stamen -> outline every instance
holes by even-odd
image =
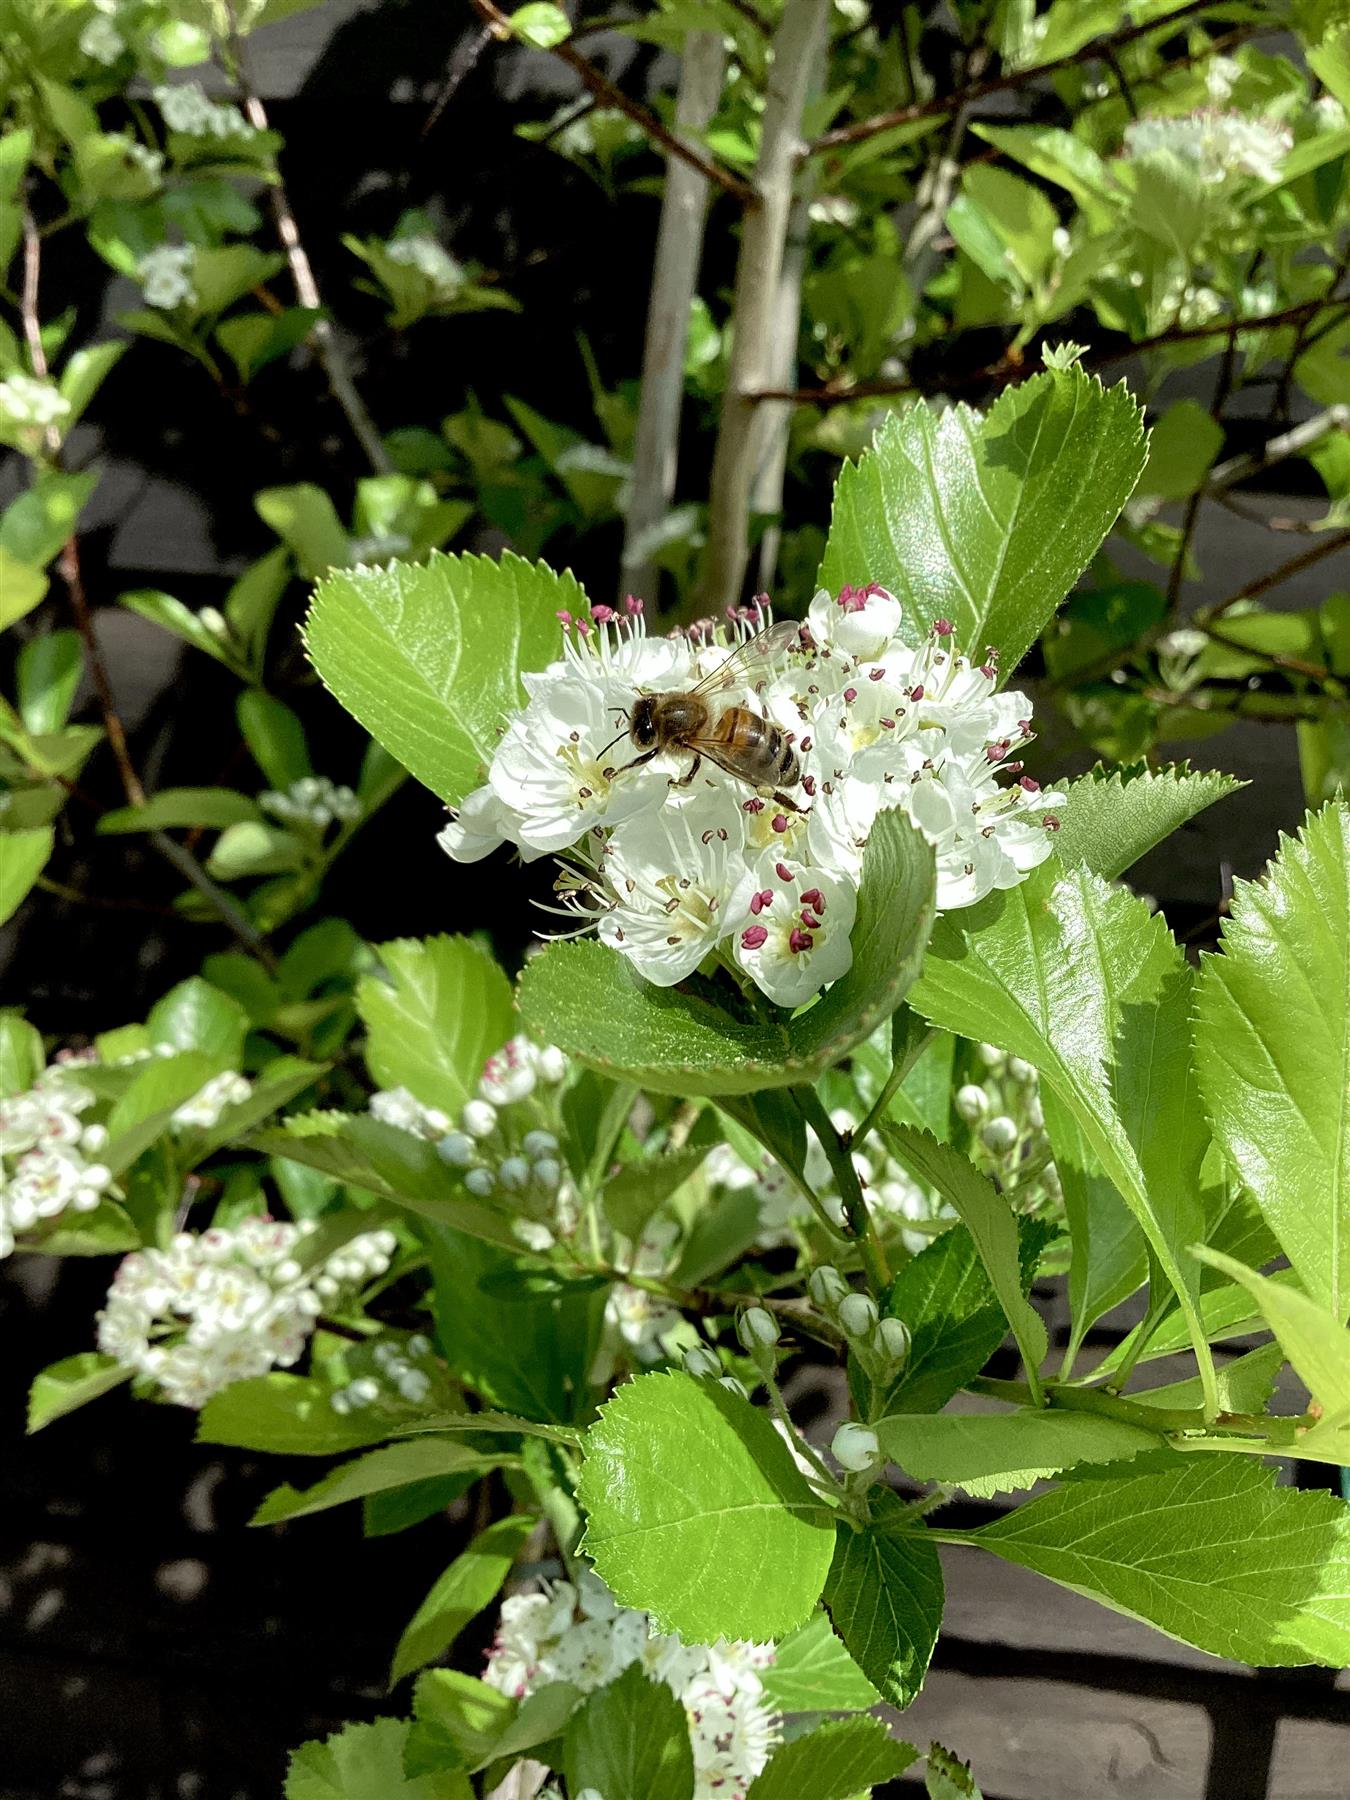
[[[756,925],[745,929],[742,934],[741,941],[743,949],[751,951],[761,948],[767,941],[769,935],[766,927]]]

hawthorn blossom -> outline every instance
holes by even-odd
[[[899,600],[877,583],[816,594],[800,634],[773,635],[741,655],[771,621],[766,607],[732,608],[726,627],[704,622],[663,640],[647,636],[640,603],[562,616],[562,653],[552,664],[523,678],[529,703],[505,724],[481,786],[438,839],[451,857],[468,863],[509,842],[527,861],[551,852],[564,858],[561,910],[597,934],[656,986],[675,986],[713,957],[735,964],[775,1005],[802,1006],[846,973],[866,846],[880,812],[903,811],[935,848],[938,909],[964,906],[1018,882],[1050,853],[1062,798],[1024,775],[1020,752],[1033,736],[1030,703],[1022,693],[999,693],[995,652],[976,662],[957,649],[951,624],[939,619],[916,646]],[[690,690],[702,684],[712,710],[734,704],[759,714],[797,758],[789,793],[726,771],[719,759],[678,745],[640,750],[628,729],[638,695]],[[710,679],[726,665],[725,686]]]
[[[96,1159],[109,1138],[104,1125],[83,1123],[80,1116],[95,1104],[95,1094],[77,1080],[66,1066],[58,1062],[42,1072],[30,1089],[0,1101],[0,1259],[13,1253],[18,1235],[70,1213],[93,1212],[112,1183],[111,1171]]]
[[[147,305],[164,310],[172,310],[182,304],[195,303],[197,296],[192,277],[196,254],[193,245],[162,244],[144,255],[138,262],[136,272]]]
[[[1271,184],[1279,180],[1282,164],[1293,144],[1293,134],[1285,124],[1215,108],[1202,108],[1181,116],[1147,115],[1131,122],[1125,129],[1123,151],[1128,160],[1137,160],[1164,151],[1193,166],[1208,185],[1221,185],[1238,175],[1248,175]]]

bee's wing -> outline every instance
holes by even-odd
[[[800,623],[792,620],[782,620],[768,627],[733,651],[716,669],[691,691],[698,693],[708,693],[739,684],[753,684],[758,671],[767,672],[768,667],[800,644]]]

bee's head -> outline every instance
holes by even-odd
[[[633,741],[641,750],[653,747],[659,740],[655,722],[656,702],[652,696],[640,696],[634,702],[631,713],[630,734]]]

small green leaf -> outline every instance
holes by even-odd
[[[850,1800],[879,1783],[894,1780],[919,1757],[916,1747],[891,1737],[882,1720],[864,1717],[828,1723],[779,1747],[749,1789],[747,1800],[826,1800]]]
[[[981,1793],[974,1781],[970,1765],[961,1762],[956,1755],[939,1744],[932,1743],[927,1754],[925,1774],[925,1787],[930,1800],[981,1800]]]
[[[310,659],[333,694],[402,765],[449,804],[458,804],[476,783],[494,751],[502,720],[525,703],[519,673],[542,668],[559,653],[558,611],[586,612],[585,596],[574,578],[507,553],[499,560],[434,553],[426,563],[332,574],[318,586],[305,630]]]
[[[1254,1197],[1309,1294],[1343,1322],[1350,1316],[1350,960],[1350,805],[1340,800],[1309,817],[1297,840],[1282,838],[1280,852],[1264,882],[1237,883],[1231,915],[1222,925],[1222,953],[1205,958],[1197,989],[1195,1040],[1199,1082],[1216,1136]]]
[[[1274,1470],[1227,1457],[1195,1455],[1175,1472],[1106,1481],[1073,1481],[970,1534],[974,1543],[1201,1649],[1257,1666],[1287,1666],[1316,1662],[1339,1669],[1350,1663],[1350,1509],[1330,1494],[1274,1487]]]
[[[1100,766],[1068,785],[1055,850],[1064,867],[1082,866],[1108,879],[1120,876],[1151,849],[1209,806],[1241,789],[1246,784],[1222,772],[1195,773],[1186,766],[1153,768],[1142,765],[1108,771]]]
[[[229,825],[259,818],[256,804],[248,797],[229,788],[168,788],[151,795],[144,806],[119,808],[103,814],[96,827],[102,834],[120,834],[183,828],[223,829]]]
[[[1203,480],[1223,446],[1224,430],[1207,408],[1194,399],[1184,398],[1172,405],[1152,428],[1147,462],[1139,482],[1138,493],[1173,500],[1184,499],[1193,493]]]
[[[878,1126],[889,1148],[914,1176],[936,1190],[955,1209],[972,1236],[991,1283],[1016,1338],[1030,1379],[1034,1382],[1047,1353],[1047,1336],[1042,1320],[1022,1291],[1017,1222],[1009,1204],[991,1181],[957,1150],[916,1128],[882,1120]]]
[[[531,0],[510,14],[511,32],[522,41],[535,48],[549,50],[566,41],[571,34],[571,23],[561,8],[544,0]]]
[[[648,1611],[661,1631],[677,1631],[690,1642],[712,1642],[722,1636],[762,1641],[783,1636],[805,1622],[818,1599],[830,1566],[834,1537],[831,1512],[806,1483],[766,1415],[716,1384],[673,1372],[641,1376],[616,1392],[586,1435],[586,1458],[577,1492],[588,1521],[584,1546],[619,1601]]]
[[[903,1509],[897,1498],[888,1495],[879,1504],[879,1519],[862,1530],[841,1526],[823,1598],[835,1628],[855,1662],[888,1702],[904,1709],[920,1692],[941,1624],[945,1595],[942,1573],[935,1546],[918,1528],[903,1535],[886,1530],[887,1522]]]
[[[272,696],[252,689],[240,695],[236,708],[238,723],[250,752],[272,788],[284,793],[295,783],[314,773],[302,722],[294,710]]]
[[[390,1676],[391,1686],[416,1669],[436,1660],[450,1647],[466,1625],[489,1604],[501,1588],[535,1522],[529,1514],[515,1514],[499,1520],[478,1534],[437,1580],[401,1636],[393,1658]]]
[[[774,1661],[761,1675],[765,1698],[783,1713],[867,1711],[881,1700],[880,1693],[857,1666],[833,1630],[826,1612],[818,1611],[803,1628],[776,1645]]]
[[[833,593],[847,583],[881,582],[901,600],[907,640],[917,646],[939,616],[952,622],[959,646],[977,656],[991,643],[1001,652],[1003,676],[1009,676],[1096,551],[1134,487],[1146,456],[1141,414],[1123,383],[1110,391],[1078,369],[1041,374],[1006,390],[983,418],[960,404],[939,415],[923,401],[887,419],[870,451],[840,474],[820,582]]]
[[[247,1015],[233,998],[199,977],[192,977],[170,990],[152,1009],[146,1021],[153,1045],[172,1045],[175,1049],[199,1051],[238,1066],[248,1025]]]
[[[355,1002],[367,1030],[366,1061],[375,1079],[383,1088],[406,1087],[426,1106],[437,1108],[456,1120],[463,1104],[475,1094],[485,1061],[512,1035],[513,1011],[510,983],[488,953],[469,938],[443,936],[420,941],[400,940],[375,947],[387,979],[369,975],[359,982]]]
[[[865,855],[850,971],[811,1008],[790,1021],[763,1023],[736,1018],[694,988],[656,988],[642,980],[619,954],[590,941],[555,945],[527,963],[519,987],[520,1013],[537,1037],[556,1044],[597,1069],[661,1092],[721,1097],[813,1082],[891,1016],[917,973],[933,921],[933,855],[920,835],[895,811],[878,818]]]
[[[53,851],[55,838],[51,826],[0,833],[0,925],[5,924],[16,912],[36,883]]]
[[[170,1127],[173,1113],[214,1077],[222,1071],[224,1060],[195,1050],[152,1060],[136,1073],[107,1118],[108,1140],[99,1157],[118,1176]]]
[[[473,1800],[473,1790],[465,1775],[440,1771],[405,1779],[404,1752],[410,1729],[409,1721],[386,1718],[367,1724],[349,1724],[325,1741],[309,1741],[290,1754],[283,1800]]]
[[[1202,1246],[1194,1252],[1210,1265],[1224,1272],[1251,1294],[1294,1371],[1323,1410],[1326,1421],[1350,1422],[1350,1332],[1323,1307],[1296,1289],[1243,1266],[1234,1259]]]
[[[1072,1246],[1068,1285],[1072,1325],[1061,1378],[1066,1379],[1088,1330],[1101,1316],[1141,1287],[1148,1274],[1147,1244],[1139,1225],[1111,1182],[1105,1177],[1075,1118],[1055,1093],[1047,1087],[1041,1096],[1046,1130],[1064,1199],[1064,1209]]]
[[[391,1444],[338,1467],[318,1483],[303,1491],[286,1484],[274,1490],[255,1512],[251,1525],[271,1524],[316,1513],[355,1499],[422,1480],[464,1472],[485,1472],[516,1460],[504,1455],[485,1455],[446,1437],[422,1436]]]
[[[192,610],[172,595],[157,590],[138,590],[118,595],[119,604],[181,638],[191,646],[221,662],[241,676],[248,675],[227,632],[214,629],[209,613],[204,616]]]
[[[1004,1413],[961,1413],[890,1415],[873,1426],[887,1454],[916,1480],[955,1485],[979,1497],[1027,1488],[1039,1480],[1082,1463],[1121,1461],[1162,1444],[1161,1437],[1138,1426],[1087,1413],[1041,1409]]]
[[[77,631],[57,630],[32,638],[19,652],[16,667],[18,706],[25,728],[35,735],[58,732],[65,726],[84,667],[83,647]]]
[[[30,1434],[40,1430],[55,1419],[73,1411],[130,1379],[132,1371],[108,1357],[95,1352],[86,1352],[69,1357],[50,1365],[36,1376],[31,1385],[28,1402],[27,1429]]]
[[[378,1404],[344,1415],[334,1411],[328,1386],[313,1378],[277,1372],[232,1383],[209,1399],[199,1415],[197,1440],[284,1455],[334,1455],[365,1447],[392,1436],[398,1425],[407,1423],[407,1408],[397,1409]]]
[[[6,508],[0,519],[0,548],[16,561],[38,568],[47,565],[74,533],[81,512],[97,484],[96,474],[67,474],[48,470]]]
[[[16,1011],[4,1010],[0,1012],[0,1098],[9,1098],[30,1088],[45,1065],[45,1057],[41,1034]]]
[[[629,1795],[647,1800],[693,1800],[694,1766],[688,1723],[683,1706],[664,1682],[649,1680],[638,1663],[632,1665],[614,1682],[590,1695],[568,1723],[564,1757],[570,1793],[579,1794],[585,1787],[606,1795]]]

